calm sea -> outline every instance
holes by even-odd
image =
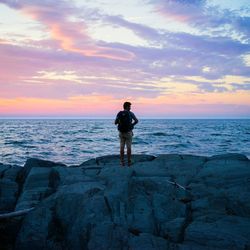
[[[0,162],[7,164],[12,164],[23,165],[28,157],[35,157],[64,163],[68,165],[75,165],[91,158],[111,154],[119,154],[119,143],[117,130],[112,120],[60,119],[2,119],[0,122]],[[133,152],[138,154],[142,153],[155,155],[160,154],[176,153],[181,154],[191,154],[209,156],[217,154],[230,153],[240,153],[244,154],[250,158],[250,120],[171,120],[148,119],[141,120],[134,130]]]

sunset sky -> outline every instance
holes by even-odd
[[[121,109],[123,101],[131,101],[133,111],[140,117],[185,118],[250,118],[250,5],[248,0],[128,0],[124,1],[112,0],[74,0],[70,1],[52,0],[0,0],[0,117],[113,117]]]

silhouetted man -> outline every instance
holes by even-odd
[[[125,166],[124,156],[124,152],[125,144],[127,149],[127,154],[128,166],[131,166],[132,162],[131,160],[132,150],[131,151],[132,143],[133,131],[132,131],[134,127],[138,122],[138,120],[134,114],[134,113],[130,111],[131,107],[131,103],[126,101],[123,105],[124,110],[119,112],[116,117],[115,122],[116,126],[118,124],[119,135],[120,141],[120,158],[121,166]]]

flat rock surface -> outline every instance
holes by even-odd
[[[132,167],[120,167],[118,155],[110,155],[96,158],[85,162],[78,166],[67,166],[63,164],[37,159],[28,159],[24,167],[20,167],[0,164],[0,208],[1,214],[28,209],[34,206],[33,210],[22,216],[0,220],[0,235],[1,249],[14,249],[23,250],[32,249],[71,250],[86,249],[90,250],[123,249],[143,250],[158,249],[194,250],[203,249],[250,249],[250,162],[248,158],[239,154],[227,154],[208,157],[189,155],[168,154],[159,156],[145,155],[134,155]]]

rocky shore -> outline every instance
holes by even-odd
[[[177,250],[224,249],[234,249],[245,250],[250,249],[250,164],[249,158],[239,154],[230,154],[207,157],[187,155],[168,154],[159,156],[143,155],[135,155],[133,167],[120,168],[118,156],[105,156],[87,161],[78,166],[67,166],[63,164],[37,159],[28,159],[24,167],[0,164],[0,250],[38,250],[42,249],[55,250],[77,250],[83,249],[94,250],[119,249],[130,250],[173,249]]]

